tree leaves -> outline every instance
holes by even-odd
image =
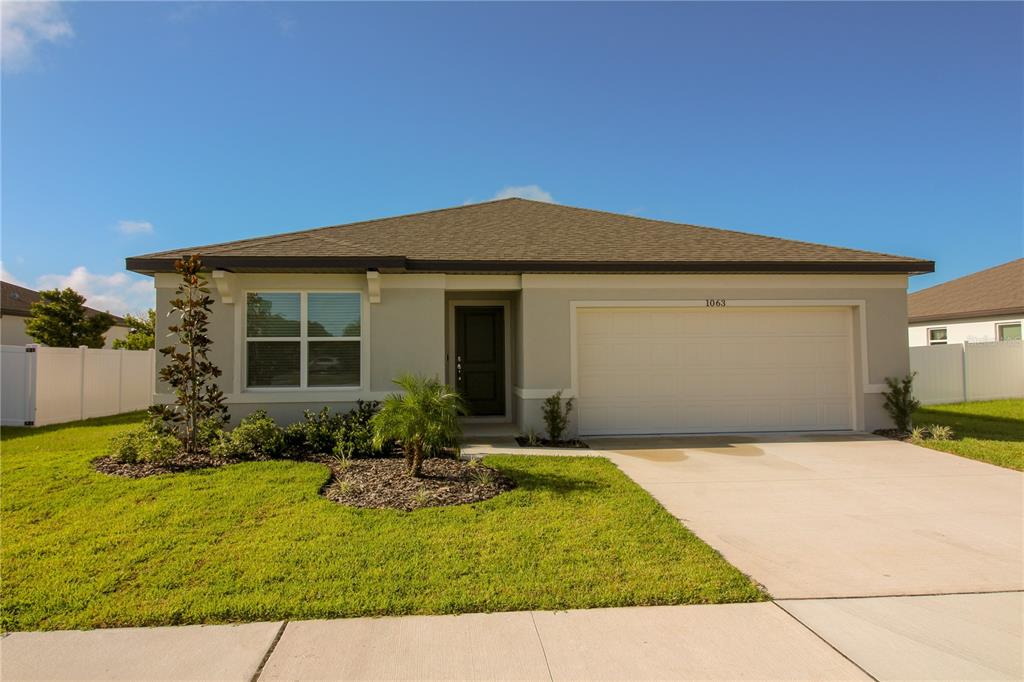
[[[25,324],[25,332],[37,342],[46,346],[75,348],[83,345],[93,348],[103,348],[105,341],[104,335],[114,323],[114,317],[107,312],[89,313],[84,305],[85,298],[71,288],[40,291],[40,301],[31,304],[30,315]]]

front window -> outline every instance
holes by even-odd
[[[947,344],[947,332],[946,328],[933,328],[928,330],[928,339],[929,345],[943,345]]]
[[[997,337],[999,341],[1018,340],[1022,340],[1022,324],[1018,322],[1017,323],[997,324]]]
[[[361,349],[361,298],[359,293],[315,292],[249,292],[247,296],[246,319],[246,386],[255,388],[358,387],[360,383]]]

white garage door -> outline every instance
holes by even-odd
[[[852,312],[847,308],[670,308],[664,307],[580,308],[576,312],[578,404],[581,433],[589,435],[853,429]]]

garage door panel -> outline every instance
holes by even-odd
[[[707,310],[696,308],[600,309],[580,308],[577,315],[577,357],[580,433],[654,433],[783,430],[852,429],[852,346],[849,309],[785,309]]]

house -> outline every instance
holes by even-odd
[[[1024,319],[1024,257],[910,294],[908,298],[909,332],[909,346],[921,346],[986,342],[1021,339]]]
[[[7,282],[0,282],[0,342],[5,345],[23,345],[36,343],[25,331],[25,323],[29,317],[31,304],[40,300],[39,292]],[[130,330],[122,316],[114,316],[115,323],[104,336],[105,341],[104,348],[112,348],[113,340],[127,337]],[[98,314],[98,310],[86,308],[88,316]]]
[[[889,424],[883,409],[884,378],[909,371],[905,329],[908,275],[934,271],[930,261],[530,201],[516,198],[127,258],[127,269],[155,276],[158,320],[165,320],[178,278],[172,270],[176,259],[198,253],[209,270],[214,299],[210,331],[233,419],[261,407],[283,422],[326,404],[344,410],[358,399],[380,399],[393,390],[392,378],[406,371],[443,377],[465,395],[475,421],[504,422],[510,429],[543,431],[541,402],[557,391],[575,400],[572,429],[581,435],[704,432],[875,429]],[[157,399],[170,400],[165,386]]]

